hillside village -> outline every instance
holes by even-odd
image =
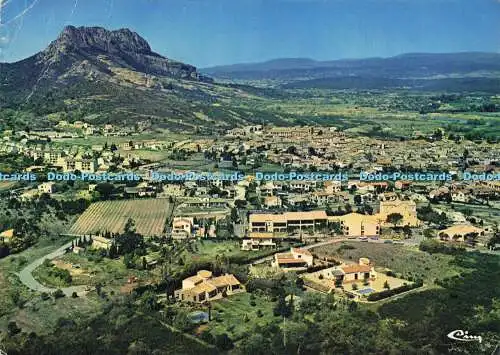
[[[262,294],[277,287],[280,291],[273,313],[287,317],[293,304],[316,293],[338,298],[353,308],[355,304],[371,304],[426,290],[432,282],[421,266],[415,265],[415,273],[395,272],[384,253],[419,252],[456,254],[461,252],[498,253],[500,248],[497,211],[500,207],[499,144],[466,140],[449,136],[441,129],[428,136],[416,135],[405,140],[385,139],[347,133],[334,127],[304,126],[281,127],[254,125],[231,129],[219,137],[163,138],[150,139],[138,130],[125,130],[108,125],[97,127],[81,122],[62,122],[51,132],[5,131],[0,142],[0,153],[10,161],[2,176],[4,205],[25,213],[37,208],[47,223],[34,219],[1,224],[0,243],[2,256],[14,256],[53,232],[70,242],[61,253],[29,272],[38,287],[21,278],[28,288],[45,288],[60,296],[82,297],[104,289],[121,294],[142,292],[163,281],[162,291],[156,296],[154,310],[166,307],[174,314],[188,316],[186,330],[204,324],[213,327],[212,306],[219,320],[225,308],[216,308],[225,302],[269,303]],[[118,275],[102,269],[102,265],[121,270]],[[424,179],[414,178],[416,174],[424,174]],[[465,172],[476,178],[465,179]],[[290,292],[289,279],[295,286]],[[256,318],[267,316],[259,311]]]
[[[76,130],[85,137],[97,133],[102,136],[127,135],[131,132],[116,130],[110,125],[98,128],[82,122],[58,122],[59,132],[4,132],[0,147],[3,154],[15,154],[26,157],[19,164],[20,170],[41,174],[49,172],[109,174],[134,171],[137,181],[115,182],[105,198],[169,198],[176,201],[175,217],[171,226],[175,238],[189,237],[192,231],[202,236],[208,235],[208,228],[199,228],[200,222],[206,227],[212,224],[210,236],[216,236],[216,226],[226,219],[232,219],[229,224],[239,223],[238,236],[252,239],[256,233],[272,233],[289,232],[294,226],[285,215],[302,211],[304,216],[299,217],[307,227],[321,225],[323,230],[333,229],[326,226],[338,223],[343,234],[351,236],[380,236],[383,227],[389,227],[388,216],[393,213],[403,214],[403,218],[392,227],[419,227],[416,206],[427,202],[458,203],[465,205],[487,205],[495,202],[500,196],[499,181],[482,179],[469,181],[460,178],[464,172],[494,176],[499,173],[498,160],[500,147],[496,144],[449,140],[441,130],[428,137],[422,137],[401,141],[349,136],[333,127],[270,127],[258,125],[232,129],[221,139],[195,139],[179,142],[155,140],[142,140],[133,135],[122,144],[108,143],[92,145],[64,145],[64,134]],[[165,181],[154,181],[152,171],[186,174],[195,171],[205,173],[218,170],[242,172],[240,180],[196,180],[184,179]],[[38,184],[26,184],[13,193],[23,201],[44,194],[59,196],[61,181],[42,182]],[[278,180],[270,173],[267,180],[258,180],[255,172],[273,170],[281,173],[294,172],[328,172],[333,179]],[[203,161],[207,169],[183,169],[142,158],[140,153],[145,151],[159,151],[180,165],[179,156],[185,161]],[[432,181],[419,181],[396,178],[383,181],[360,180],[360,175],[371,176],[398,171],[402,175],[414,172],[437,172],[440,176]],[[102,189],[103,182],[87,180],[78,183],[80,190],[67,192],[90,198]],[[450,219],[449,224],[469,222],[467,218],[444,207],[443,211]],[[324,215],[309,226],[307,214],[323,211]],[[246,248],[257,245],[257,240],[244,243]]]

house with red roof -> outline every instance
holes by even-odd
[[[282,269],[301,269],[309,267],[313,265],[314,258],[312,254],[308,250],[299,248],[291,248],[289,253],[278,253],[274,255],[273,265]]]

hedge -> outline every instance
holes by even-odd
[[[417,280],[416,282],[412,284],[408,284],[401,286],[397,288],[385,290],[383,291],[370,294],[367,298],[368,301],[376,301],[396,295],[416,288],[423,286],[423,281],[421,280]]]

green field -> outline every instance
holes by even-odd
[[[278,250],[274,249],[263,249],[259,251],[245,251],[241,250],[241,241],[237,240],[214,241],[210,240],[201,240],[188,244],[183,247],[184,252],[182,254],[186,260],[190,260],[198,262],[208,262],[216,260],[216,259],[225,257],[232,261],[235,261],[239,263],[243,263],[251,259],[254,259],[274,254]],[[289,249],[290,245],[287,243],[283,243],[279,250],[284,250]]]

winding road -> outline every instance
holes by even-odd
[[[71,247],[72,241],[62,246],[56,250],[40,258],[35,260],[29,264],[17,274],[20,280],[23,284],[29,288],[34,291],[51,293],[57,290],[59,288],[53,288],[45,286],[40,283],[33,277],[32,272],[38,267],[43,264],[44,260],[47,259],[51,260],[65,254],[67,248]],[[74,286],[64,287],[60,288],[66,296],[71,296],[75,292],[80,295],[86,292],[87,286],[83,285]]]

